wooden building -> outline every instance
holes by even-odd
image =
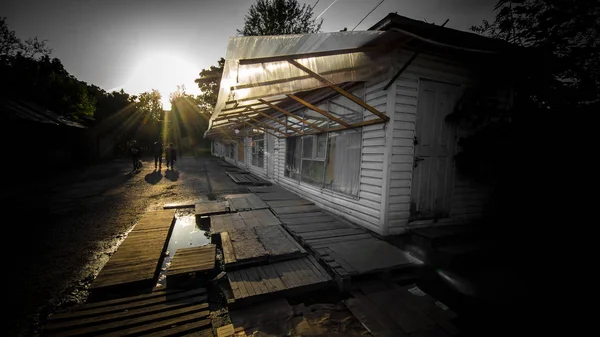
[[[516,69],[512,67],[520,51],[504,42],[407,18],[391,13],[367,31],[256,37],[230,37],[218,102],[205,137],[212,139],[212,154],[298,194],[324,208],[381,235],[401,234],[409,228],[470,221],[483,216],[489,203],[491,187],[457,172],[454,157],[460,151],[458,140],[472,132],[466,125],[448,122],[446,117],[454,112],[465,91],[493,77],[503,89],[495,91],[498,104],[507,107],[511,104],[510,80]]]

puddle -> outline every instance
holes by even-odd
[[[210,236],[207,230],[200,228],[196,222],[196,219],[193,208],[186,210],[178,210],[176,213],[176,220],[168,245],[165,257],[162,264],[158,280],[156,287],[166,287],[166,272],[171,263],[173,257],[178,249],[182,248],[199,247],[204,246],[210,243]]]

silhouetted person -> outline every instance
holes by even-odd
[[[177,160],[176,148],[174,147],[173,143],[170,143],[165,149],[165,154],[167,165],[167,169],[170,167],[173,171],[174,167],[173,166],[175,161]]]
[[[130,155],[132,160],[133,167],[133,171],[137,170],[137,169],[141,168],[140,160],[141,150],[140,146],[139,146],[135,140],[134,139],[131,143],[129,150]]]
[[[155,170],[158,166],[159,170],[160,170],[162,166],[162,157],[163,147],[161,142],[160,141],[156,141],[153,145],[152,150],[154,158]]]

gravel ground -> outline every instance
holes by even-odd
[[[130,160],[117,160],[59,174],[47,175],[41,180],[36,172],[27,171],[10,183],[2,198],[2,202],[6,224],[15,224],[16,236],[9,240],[9,250],[10,258],[6,289],[9,293],[9,322],[14,322],[6,332],[10,336],[28,336],[34,332],[38,322],[58,307],[78,303],[85,300],[88,294],[86,289],[121,242],[124,234],[131,229],[144,212],[161,208],[165,203],[194,201],[218,198],[223,194],[248,191],[245,187],[233,183],[214,157],[184,157],[176,163],[175,171],[154,171],[154,165],[148,158],[140,172],[132,173]]]

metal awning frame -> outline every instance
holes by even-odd
[[[271,96],[255,97],[250,97],[238,100],[227,101],[220,114],[213,122],[225,122],[214,125],[206,135],[211,138],[220,135],[232,136],[228,133],[213,131],[227,126],[237,128],[246,124],[279,138],[290,137],[313,134],[356,128],[368,125],[383,123],[389,121],[389,117],[340,86],[331,82],[321,75],[298,62],[302,57],[295,55],[272,58],[240,59],[240,64],[253,64],[278,61],[284,60],[306,73],[306,77],[311,77],[321,82],[324,88],[328,88],[352,101],[377,117],[378,118],[351,123],[335,116],[330,112],[317,107],[299,96],[297,92],[278,93]],[[283,102],[294,102],[323,116],[328,120],[340,125],[332,128],[325,128],[309,120],[303,118],[280,106]],[[298,127],[298,123],[294,123],[285,116],[293,118],[303,125],[310,127],[313,131],[305,131]],[[268,119],[275,122],[284,128],[285,132],[263,122]],[[283,119],[272,116],[274,112],[280,112]],[[261,83],[254,84],[254,86],[267,85],[274,81],[270,81],[265,84]],[[244,86],[232,87],[231,91],[245,87]],[[284,79],[291,81],[296,78]],[[313,57],[312,54],[303,57]],[[234,137],[239,137],[239,133]]]

